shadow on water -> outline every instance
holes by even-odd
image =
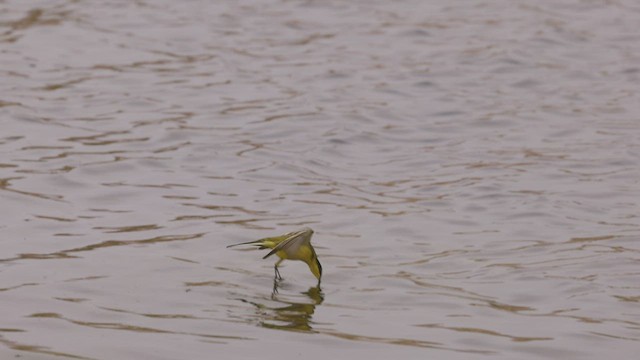
[[[256,315],[260,326],[265,328],[290,331],[314,332],[312,325],[312,317],[317,306],[321,304],[324,300],[324,295],[319,286],[311,287],[305,292],[299,293],[305,296],[297,296],[295,300],[288,296],[280,296],[277,290],[279,285],[278,281],[274,280],[274,290],[270,299],[284,306],[270,306],[266,304],[242,299],[238,300],[254,305],[256,309]]]

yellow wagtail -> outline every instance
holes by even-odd
[[[296,231],[287,233],[280,236],[265,238],[253,241],[230,245],[226,247],[231,247],[241,245],[252,245],[256,246],[260,249],[272,249],[263,259],[275,254],[280,258],[274,265],[276,279],[282,279],[279,272],[278,267],[283,260],[299,260],[304,262],[309,266],[310,270],[318,280],[319,286],[322,274],[322,267],[318,259],[315,251],[310,242],[313,234],[313,230],[307,227]]]

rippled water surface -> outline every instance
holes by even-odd
[[[87,1],[30,1],[0,0],[0,247],[0,354],[1,358],[150,359],[270,358],[461,359],[633,358],[640,347],[640,98],[640,6],[635,0],[496,1]],[[273,295],[273,258],[262,260],[263,252],[226,249],[227,245],[291,231],[307,225],[316,231],[313,241],[325,271],[321,290],[303,262],[282,263],[283,280]]]

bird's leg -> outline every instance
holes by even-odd
[[[281,259],[277,261],[274,266],[275,274],[275,280],[282,280],[282,278],[279,272],[278,268],[279,264],[284,260],[282,259]]]

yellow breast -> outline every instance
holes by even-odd
[[[312,256],[312,249],[308,246],[292,246],[284,250],[279,251],[275,254],[282,259],[297,260],[308,261]]]

